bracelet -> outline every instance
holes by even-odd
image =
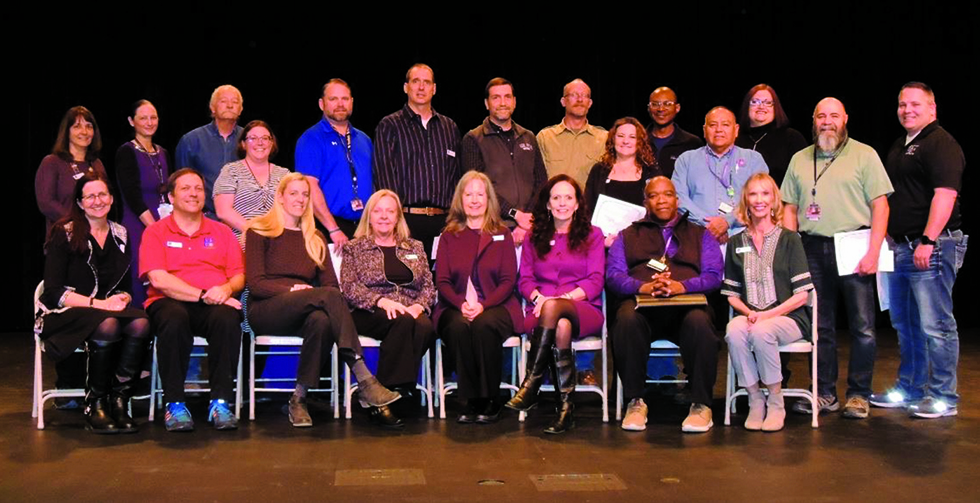
[[[339,228],[336,228],[332,229],[328,229],[328,234],[332,234],[336,232],[340,232],[340,230]]]

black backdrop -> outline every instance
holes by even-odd
[[[286,6],[268,2],[217,9],[160,2],[145,10],[136,5],[104,12],[66,10],[46,5],[8,14],[5,33],[7,109],[15,111],[5,128],[14,155],[7,187],[6,219],[13,234],[3,269],[1,331],[26,330],[31,324],[30,294],[42,274],[43,221],[31,190],[38,163],[50,150],[61,115],[71,106],[83,104],[94,112],[103,134],[102,159],[112,173],[115,149],[133,134],[125,119],[130,104],[141,97],[155,102],[161,121],[155,141],[172,151],[182,134],[209,121],[208,100],[216,85],[231,83],[244,93],[242,123],[259,118],[269,122],[281,143],[276,163],[291,168],[295,139],[321,116],[316,103],[322,83],[335,76],[350,82],[355,100],[352,124],[372,135],[379,119],[403,106],[402,79],[409,65],[422,61],[434,67],[438,86],[434,106],[468,131],[484,118],[483,89],[489,78],[502,75],[515,83],[518,102],[515,120],[533,131],[560,121],[563,112],[559,103],[563,84],[580,77],[592,86],[591,122],[606,127],[619,117],[632,115],[647,123],[645,108],[650,91],[661,84],[677,90],[682,107],[677,123],[697,134],[705,111],[718,104],[737,109],[747,89],[762,81],[775,86],[795,127],[809,137],[811,109],[821,97],[836,96],[846,104],[851,136],[884,152],[903,131],[895,116],[897,91],[905,81],[922,80],[937,91],[940,121],[962,144],[968,160],[975,159],[966,108],[976,92],[977,38],[971,33],[978,21],[973,9],[922,1],[814,7],[794,2],[760,2],[608,4],[378,4]],[[978,318],[965,293],[977,275],[971,252],[957,284],[957,318],[962,326],[973,326]],[[975,177],[967,170],[962,198],[968,233],[979,219],[971,199]]]

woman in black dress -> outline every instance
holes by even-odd
[[[148,341],[149,325],[146,315],[141,309],[129,307],[132,297],[128,290],[130,286],[130,248],[125,227],[106,219],[113,201],[107,180],[99,173],[85,173],[75,184],[73,203],[67,216],[53,225],[45,245],[46,255],[43,292],[39,298],[35,330],[44,342],[46,354],[57,362],[72,354],[82,343],[86,343],[88,356],[85,416],[88,430],[98,433],[136,432],[138,427],[128,412],[128,406]]]

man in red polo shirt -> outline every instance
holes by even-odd
[[[194,333],[209,340],[208,365],[210,372],[211,401],[208,420],[219,430],[237,429],[237,419],[228,406],[233,400],[234,379],[241,343],[241,305],[233,295],[244,289],[244,262],[240,247],[229,227],[203,216],[205,196],[204,181],[199,172],[187,168],[176,171],[169,179],[167,189],[173,208],[172,214],[145,229],[140,249],[140,276],[149,280],[148,297],[145,306],[157,336],[157,350],[164,394],[167,404],[165,423],[168,431],[191,431],[195,425],[184,402],[184,379],[187,374]]]

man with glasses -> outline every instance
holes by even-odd
[[[704,145],[701,139],[685,131],[675,124],[675,119],[681,108],[674,91],[667,87],[659,87],[651,93],[648,105],[648,111],[653,121],[647,128],[651,147],[657,160],[658,165],[664,176],[670,178],[673,174],[675,162],[682,153],[698,148]]]
[[[880,248],[884,239],[889,217],[888,197],[894,189],[875,149],[848,137],[847,126],[848,117],[840,100],[828,97],[818,102],[813,114],[813,132],[814,144],[796,153],[791,160],[781,188],[784,204],[784,228],[800,232],[818,300],[818,406],[821,413],[837,411],[841,408],[837,397],[838,361],[836,338],[836,311],[839,300],[843,298],[852,339],[847,381],[848,386],[843,414],[845,418],[860,419],[868,417],[876,346],[875,333],[875,286]],[[869,248],[853,272],[839,275],[834,237],[836,233],[870,228]],[[791,408],[796,413],[811,414],[811,402],[801,399]]]
[[[319,106],[323,114],[322,119],[303,133],[297,141],[295,152],[295,170],[313,179],[311,198],[316,219],[324,226],[333,243],[341,243],[353,236],[363,211],[364,202],[373,194],[372,171],[372,157],[373,145],[369,136],[351,125],[349,119],[353,110],[353,99],[349,85],[343,79],[330,79],[322,88]]]
[[[216,215],[212,197],[214,183],[225,164],[238,160],[238,140],[243,128],[236,124],[243,110],[243,100],[241,92],[232,85],[221,85],[213,91],[210,102],[212,122],[191,131],[184,135],[177,144],[175,155],[177,169],[189,167],[202,174],[205,182],[205,212],[211,216]]]
[[[592,105],[591,90],[587,84],[580,79],[575,79],[565,85],[560,103],[565,110],[565,115],[560,123],[541,130],[536,137],[549,177],[559,174],[567,174],[576,180],[584,188],[590,171],[603,154],[608,132],[604,128],[589,124],[587,116]]]

